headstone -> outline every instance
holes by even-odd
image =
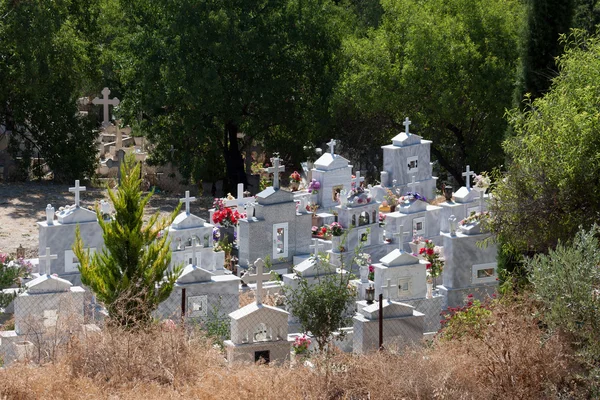
[[[109,96],[111,92],[106,86],[102,91],[102,99],[97,97],[92,100],[92,103],[96,105],[103,105],[103,122],[101,126],[106,127],[110,126],[110,122],[109,105],[116,106],[120,104],[120,100],[117,98],[109,99],[108,95]]]

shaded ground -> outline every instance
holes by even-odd
[[[70,185],[47,182],[35,183],[0,183],[0,252],[6,252],[14,255],[17,248],[21,245],[26,249],[26,258],[38,257],[38,229],[37,222],[45,221],[45,211],[47,204],[51,204],[57,211],[60,207],[74,203],[74,194],[68,191]],[[171,213],[177,205],[180,197],[183,197],[183,193],[155,193],[146,209],[146,215],[159,211],[163,216]],[[87,185],[87,190],[80,195],[82,207],[93,207],[103,199],[109,200],[106,189],[94,188]],[[208,218],[208,209],[212,204],[212,198],[203,197],[191,203],[191,212],[204,218]]]

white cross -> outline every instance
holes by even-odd
[[[75,187],[73,187],[69,188],[69,192],[74,192],[75,194],[75,206],[78,207],[79,207],[80,199],[80,192],[85,191],[86,191],[86,187],[84,186],[80,186],[79,183],[81,181],[77,180],[75,182]]]
[[[360,187],[362,182],[364,182],[365,178],[363,177],[361,177],[361,175],[360,171],[356,171],[355,174],[355,178],[353,178],[351,179],[351,183],[354,184],[356,183],[356,188]]]
[[[102,126],[105,127],[110,126],[109,117],[109,105],[116,106],[120,104],[120,100],[117,98],[109,99],[108,97],[111,92],[106,86],[102,91],[103,98],[101,99],[97,97],[92,100],[92,103],[96,105],[103,105],[103,121]]]
[[[410,126],[412,122],[410,121],[408,117],[406,117],[404,122],[403,123],[404,127],[405,125],[405,132],[407,136],[410,135],[409,130],[409,126]]]
[[[269,281],[272,278],[270,273],[263,274],[263,268],[265,265],[264,261],[259,257],[254,263],[255,268],[257,273],[253,275],[249,275],[250,278],[256,278],[256,286],[257,284],[256,293],[256,303],[257,305],[262,303],[262,284],[263,280]]]
[[[315,238],[313,238],[313,242],[314,244],[309,246],[310,248],[314,248],[314,255],[316,261],[318,259],[319,249],[321,246],[320,242],[319,244],[319,239]]]
[[[238,183],[237,188],[237,199],[231,200],[225,200],[225,207],[237,206],[237,209],[240,213],[244,212],[244,206],[255,199],[253,196],[249,197],[244,197],[244,183]]]
[[[197,199],[194,197],[190,197],[189,195],[189,191],[185,191],[185,198],[180,198],[180,202],[184,202],[186,205],[186,215],[190,215],[190,203],[191,201],[195,201]]]
[[[273,166],[266,169],[267,172],[272,173],[274,174],[273,181],[273,188],[277,190],[279,189],[279,172],[283,172],[286,168],[284,166],[280,166],[280,158],[277,156],[273,157],[275,158],[271,158],[271,163],[272,161]]]
[[[334,154],[334,147],[337,143],[337,141],[333,139],[331,139],[330,142],[326,143],[329,147],[331,155],[333,156]]]
[[[413,193],[416,193],[415,187],[416,189],[417,184],[415,180],[415,176],[413,174],[411,183],[408,183],[407,186],[409,187],[409,191]]]
[[[475,172],[471,171],[469,165],[467,165],[466,170],[466,172],[461,174],[466,178],[466,188],[470,190],[471,188],[470,177],[476,175]]]
[[[393,236],[397,238],[398,242],[398,248],[402,253],[403,249],[403,242],[404,236],[408,235],[408,232],[405,233],[404,230],[404,226],[402,225],[400,225],[399,230],[399,232],[394,233]]]
[[[388,303],[390,300],[390,290],[391,288],[397,286],[391,284],[391,279],[387,279],[387,285],[385,285],[381,286],[384,296],[385,297],[386,293],[385,293],[387,290],[387,297]]]
[[[51,267],[51,260],[57,259],[59,257],[56,255],[51,255],[50,252],[50,247],[46,247],[46,251],[44,256],[40,255],[38,258],[41,267],[41,262],[45,262],[45,270],[46,270],[45,274],[50,275]],[[40,272],[41,272],[41,268],[40,267]]]

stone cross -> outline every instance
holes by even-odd
[[[409,126],[410,126],[412,122],[410,121],[408,117],[406,117],[404,122],[403,123],[404,127],[405,125],[405,132],[407,136],[410,135],[409,130]]]
[[[45,273],[46,275],[50,275],[51,267],[51,260],[54,260],[58,258],[58,256],[54,254],[55,255],[50,255],[50,247],[46,247],[46,251],[44,256],[41,255],[38,257],[39,261],[41,267],[42,262],[46,263],[45,264]],[[41,272],[41,268],[40,268],[40,272]]]
[[[389,302],[391,298],[390,293],[391,288],[395,287],[397,285],[392,285],[391,283],[391,279],[387,279],[387,284],[381,286],[384,296],[387,297],[388,302]],[[386,296],[386,292],[387,292],[387,296]]]
[[[319,249],[321,246],[319,242],[319,239],[315,238],[313,238],[313,242],[314,244],[309,246],[310,248],[314,248],[314,254],[315,260],[317,260],[319,252]]]
[[[190,203],[191,201],[195,201],[197,199],[194,197],[190,197],[189,195],[189,191],[185,191],[185,198],[180,198],[180,202],[184,202],[186,206],[186,215],[190,215]]]
[[[470,177],[476,175],[475,172],[471,171],[469,165],[467,165],[466,170],[466,172],[462,173],[462,177],[463,175],[466,179],[466,188],[470,190],[471,188]]]
[[[412,177],[412,181],[406,185],[409,187],[409,191],[413,193],[416,193],[415,187],[416,189],[417,184],[415,180],[415,176],[413,174]]]
[[[110,126],[109,115],[109,105],[116,106],[120,104],[120,100],[117,98],[109,99],[108,97],[111,92],[106,86],[102,91],[103,98],[101,99],[97,97],[92,100],[92,103],[96,105],[103,105],[103,122],[101,126],[106,127]]]
[[[356,183],[356,188],[360,187],[362,182],[364,182],[365,178],[363,177],[361,177],[361,175],[360,171],[356,171],[355,176],[356,177],[351,179],[351,183],[354,184]]]
[[[244,183],[238,183],[237,188],[237,199],[231,200],[225,200],[225,206],[229,207],[233,206],[237,206],[237,210],[241,213],[244,212],[244,206],[255,199],[253,196],[249,197],[244,197]]]
[[[399,232],[394,233],[393,236],[397,238],[398,244],[398,248],[402,253],[403,249],[403,239],[408,233],[409,232],[404,232],[404,227],[405,226],[401,225],[399,227]]]
[[[86,187],[84,186],[80,186],[79,184],[80,180],[76,180],[75,183],[75,187],[73,187],[69,188],[69,192],[74,192],[75,194],[75,206],[79,208],[80,198],[80,192],[85,191],[86,191]]]
[[[329,147],[331,155],[334,156],[334,147],[337,143],[337,141],[333,139],[331,139],[330,142],[326,143]]]
[[[257,284],[256,293],[256,304],[258,305],[262,303],[262,286],[263,280],[268,281],[272,278],[270,273],[263,274],[263,268],[265,265],[264,261],[260,257],[254,262],[254,266],[256,270],[256,274],[248,276],[252,278],[256,278],[256,286]]]
[[[279,189],[279,172],[283,172],[286,168],[280,164],[281,159],[277,156],[273,157],[275,158],[271,158],[271,163],[272,161],[273,166],[266,169],[267,172],[272,173],[274,174],[273,181],[273,188],[277,190]]]

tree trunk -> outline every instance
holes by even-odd
[[[243,183],[247,186],[247,178],[244,169],[244,164],[242,155],[239,149],[237,134],[239,129],[237,124],[231,121],[230,121],[225,124],[224,135],[224,156],[226,165],[227,177],[226,181],[224,183],[224,191],[236,195],[235,187],[239,183]]]

